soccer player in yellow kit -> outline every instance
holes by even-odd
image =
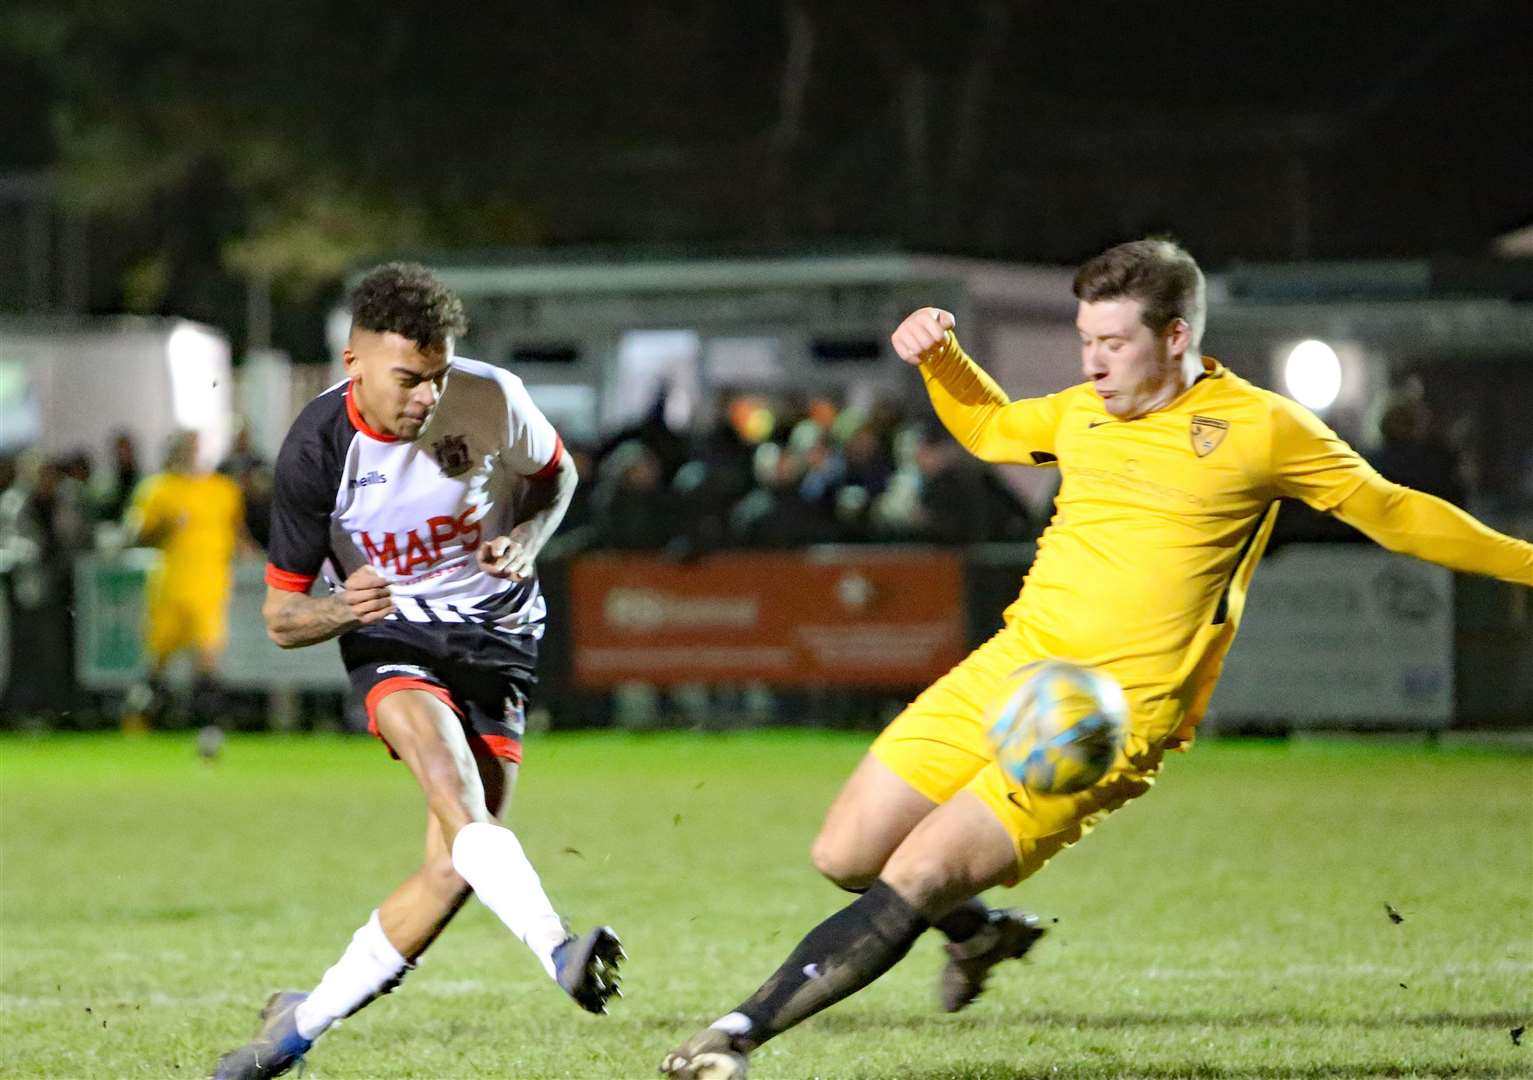
[[[131,540],[160,548],[163,557],[147,581],[145,643],[148,656],[150,694],[156,699],[164,693],[161,682],[166,666],[177,652],[194,649],[197,686],[194,695],[206,703],[226,641],[228,607],[233,584],[232,561],[243,534],[243,495],[231,478],[197,469],[197,433],[183,430],[171,438],[163,471],[143,480],[134,493],[126,521]]]
[[[938,416],[963,446],[986,461],[1058,467],[1062,478],[1055,511],[1017,601],[1006,611],[1003,628],[917,698],[881,735],[835,800],[812,852],[820,872],[862,896],[811,931],[774,975],[748,1000],[666,1056],[661,1071],[678,1078],[744,1076],[747,1054],[768,1039],[873,981],[900,959],[930,925],[954,937],[943,985],[945,1006],[960,1007],[977,994],[991,965],[1024,952],[1036,933],[1008,913],[987,912],[975,897],[986,888],[1023,881],[1107,814],[1151,788],[1165,751],[1188,743],[1206,706],[1241,617],[1248,584],[1271,531],[1279,498],[1290,497],[1334,514],[1388,548],[1461,570],[1533,586],[1533,545],[1495,532],[1445,501],[1386,481],[1314,415],[1283,396],[1258,388],[1198,351],[1206,312],[1204,278],[1191,256],[1169,240],[1145,240],[1117,246],[1083,265],[1074,282],[1085,382],[1047,397],[1013,402],[959,347],[950,313],[929,307],[909,315],[891,337],[897,354],[919,368]],[[1102,781],[1077,794],[1050,795],[1014,785],[994,760],[983,717],[1009,675],[1028,662],[1053,657],[1096,667],[1119,681],[1132,709],[1126,745]]]

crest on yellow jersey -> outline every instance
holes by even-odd
[[[1226,436],[1229,426],[1227,421],[1194,415],[1190,425],[1190,435],[1192,446],[1197,456],[1204,457],[1216,450]]]

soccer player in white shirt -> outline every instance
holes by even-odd
[[[514,374],[454,356],[454,341],[467,328],[460,300],[419,265],[391,263],[372,270],[354,290],[345,380],[310,402],[290,429],[277,462],[264,620],[271,639],[287,649],[339,638],[341,654],[372,731],[413,773],[429,809],[424,863],[380,904],[313,991],[276,993],[268,1000],[256,1039],[221,1058],[215,1080],[264,1080],[289,1070],[328,1027],[393,989],[471,895],[476,895],[533,951],[551,977],[584,1009],[601,1013],[617,990],[621,942],[608,926],[576,938],[553,908],[515,834],[500,823],[520,762],[525,707],[546,612],[533,563],[563,517],[578,478],[557,434]],[[331,586],[323,595],[310,595],[320,576]]]

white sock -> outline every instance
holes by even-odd
[[[320,982],[295,1011],[295,1020],[300,1036],[312,1041],[336,1022],[352,1014],[380,994],[390,991],[413,965],[409,964],[387,938],[382,929],[378,911],[374,910],[366,924],[355,932],[348,947],[338,961],[326,971]]]
[[[462,828],[455,839],[452,850],[452,862],[455,869],[473,889],[478,898],[497,915],[504,924],[534,952],[551,978],[556,975],[552,955],[554,949],[568,937],[568,931],[545,894],[536,871],[527,859],[517,838],[511,830],[486,822],[473,822]]]

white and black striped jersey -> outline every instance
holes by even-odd
[[[279,589],[307,592],[320,574],[335,589],[360,566],[372,564],[389,582],[396,611],[383,622],[401,620],[413,624],[479,624],[500,634],[520,637],[531,653],[543,631],[546,608],[535,577],[516,583],[481,572],[475,554],[481,542],[509,532],[528,479],[550,476],[558,467],[563,450],[560,438],[515,375],[483,363],[455,357],[429,421],[415,440],[402,440],[370,429],[353,401],[349,381],[335,385],[306,405],[283,442],[276,466],[267,583]]]

